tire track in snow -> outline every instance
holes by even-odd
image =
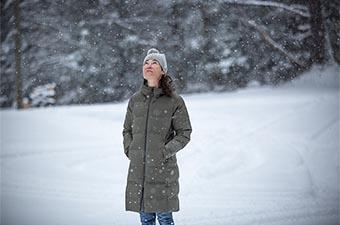
[[[305,169],[304,170],[309,183],[310,189],[311,190],[310,193],[313,198],[316,198],[316,192],[317,186],[315,182],[313,180],[310,169],[309,169],[308,165],[305,161],[304,157],[303,156],[296,146],[291,143],[286,141],[282,139],[278,140],[279,139],[275,137],[271,135],[270,134],[270,138],[278,144],[276,145],[281,145],[287,146],[287,149],[290,149],[294,151],[298,157],[301,164]]]
[[[46,197],[51,197],[71,199],[90,200],[110,201],[114,202],[114,195],[112,191],[114,189],[113,185],[108,185],[106,184],[104,189],[104,184],[102,185],[93,186],[92,188],[87,187],[85,191],[83,185],[89,186],[88,182],[83,184],[79,183],[79,188],[74,187],[67,188],[60,186],[43,185],[35,184],[27,184],[16,182],[7,181],[5,182],[1,182],[1,193],[4,194],[6,193],[11,194],[21,194],[25,195],[29,194],[29,196]]]
[[[309,139],[312,140],[314,140],[321,136],[321,135],[333,126],[334,126],[339,123],[339,115],[336,115],[336,116],[330,119],[326,124],[316,131],[311,135],[310,135]]]
[[[253,198],[249,199],[250,192],[247,198],[241,194],[233,196],[228,198],[214,199],[218,201],[209,203],[209,200],[202,198],[195,199],[195,210],[191,209],[191,211],[195,211],[198,213],[194,216],[186,215],[186,219],[179,221],[183,224],[200,224],[204,225],[213,224],[244,225],[249,224],[275,224],[280,225],[286,224],[293,225],[297,224],[302,225],[308,225],[315,224],[319,225],[324,224],[336,224],[338,217],[337,211],[334,206],[336,202],[332,205],[325,202],[321,205],[310,199],[303,201],[295,196],[295,193],[289,197],[263,200],[263,196],[254,192]],[[204,216],[208,213],[212,216]],[[222,213],[221,208],[225,209]]]
[[[268,120],[260,125],[248,131],[229,141],[226,141],[225,137],[221,135],[212,135],[208,138],[214,140],[208,143],[214,142],[212,143],[225,142],[227,146],[232,146],[228,148],[235,151],[237,146],[245,140],[255,136],[265,129],[267,129],[279,122],[285,119],[295,115],[299,115],[299,112],[307,109],[312,108],[321,103],[325,102],[325,98],[321,96],[315,99],[307,101],[299,107],[288,111],[288,112],[283,113],[272,119]],[[262,157],[260,153],[249,152],[238,152],[239,161],[242,161],[243,163],[236,165],[231,169],[234,171],[239,170],[244,172],[253,170],[259,166],[264,162],[264,157]],[[222,168],[215,165],[223,165],[229,162],[225,162],[225,152],[220,150],[215,152],[216,156],[216,161],[214,162],[214,170],[209,164],[209,170],[211,174],[213,174]],[[209,171],[202,168],[206,165],[202,165],[201,168],[197,168],[197,171]],[[253,154],[250,156],[249,154]]]
[[[233,139],[229,141],[223,136],[221,135],[214,135],[216,134],[209,135],[208,139],[210,139],[209,143],[214,142],[212,143],[224,142],[226,146],[233,146],[229,148],[233,148],[243,141],[257,135],[258,134],[260,130],[268,129],[271,125],[272,126],[278,122],[295,114],[298,112],[314,106],[320,102],[325,100],[321,97],[317,99],[312,101],[309,101],[300,106],[300,107],[292,109],[287,112],[283,113],[276,117],[267,121],[256,127],[247,131]],[[225,152],[220,150],[213,153],[216,154],[216,160],[213,164],[218,164],[222,159],[222,162],[225,158],[224,156]],[[249,161],[245,164],[243,165],[248,165],[249,169],[253,169],[253,167],[249,166],[249,165],[253,162]],[[255,167],[259,165],[257,161],[254,165]],[[254,157],[259,160],[260,156],[259,156]],[[202,168],[197,168],[197,170],[202,170]],[[215,166],[215,170],[219,168]],[[210,152],[206,153],[204,154],[210,154]],[[251,157],[250,157],[248,158],[253,159],[255,159]],[[242,157],[242,155],[239,156]],[[207,146],[210,147],[212,146]]]
[[[313,107],[320,102],[325,101],[321,96],[320,98],[309,101],[305,103],[298,108],[293,109],[281,114],[273,119],[270,119],[258,126],[248,131],[229,141],[226,141],[224,136],[220,135],[211,134],[206,138],[210,141],[205,143],[211,143],[226,142],[225,146],[230,146],[228,153],[232,155],[231,160],[228,156],[228,161],[226,161],[225,152],[221,150],[214,152],[215,156],[215,160],[212,168],[212,164],[202,164],[195,168],[196,172],[192,173],[189,179],[191,184],[196,183],[200,186],[198,182],[202,177],[202,175],[206,177],[214,177],[212,176],[218,174],[222,171],[225,173],[233,173],[238,171],[240,175],[240,173],[246,173],[247,171],[251,171],[258,167],[265,162],[265,158],[261,154],[261,152],[257,153],[253,151],[244,152],[244,147],[239,150],[240,144],[242,145],[244,140],[251,138],[256,138],[256,135],[259,134],[260,130],[268,129],[269,127],[274,125],[278,122],[295,114],[300,111]],[[209,152],[202,151],[202,155],[211,153]],[[212,146],[207,146],[209,150]],[[232,159],[238,159],[236,160],[232,161]],[[227,164],[231,162],[231,164]]]
[[[332,211],[321,209],[309,209],[307,210],[303,208],[293,208],[289,209],[274,210],[266,209],[266,211],[251,212],[247,211],[240,211],[236,213],[231,213],[224,215],[220,215],[202,216],[205,212],[200,213],[200,215],[193,218],[189,218],[178,220],[179,223],[185,225],[208,225],[212,224],[221,225],[247,225],[251,224],[264,225],[336,225],[338,221],[337,211]]]
[[[0,157],[2,160],[7,159],[19,159],[23,157],[40,156],[52,155],[61,154],[65,154],[82,153],[87,152],[85,153],[93,152],[97,152],[93,149],[101,148],[99,149],[107,148],[111,148],[111,146],[107,145],[102,145],[100,146],[97,145],[93,146],[80,146],[65,147],[55,148],[55,150],[49,150],[52,148],[50,147],[43,148],[47,150],[41,150],[31,151],[23,152],[25,151],[19,152],[2,153],[1,152]]]
[[[250,129],[246,132],[233,139],[229,142],[225,143],[228,145],[238,144],[239,143],[245,139],[255,135],[259,133],[260,129],[261,130],[267,129],[286,118],[287,118],[303,110],[313,107],[320,102],[324,101],[325,100],[321,97],[317,99],[314,99],[316,100],[306,102],[297,108],[292,109],[275,117],[264,122],[258,126],[252,129]],[[222,140],[225,141],[225,139]]]
[[[109,157],[113,157],[112,151],[104,155],[102,150],[101,154],[93,152],[93,155],[74,160],[68,163],[64,163],[68,168],[73,169],[80,170],[86,166],[92,163],[100,161],[109,159]]]

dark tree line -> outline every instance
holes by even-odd
[[[272,85],[276,85],[294,78],[315,64],[340,63],[340,1],[324,0],[297,1],[287,0],[277,1],[233,0],[206,1],[200,0],[179,1],[95,0],[80,1],[72,0],[35,0],[1,0],[1,86],[0,101],[1,107],[22,107],[30,104],[33,92],[39,87],[53,83],[55,87],[55,104],[59,105],[85,103],[113,102],[128,98],[140,85],[142,78],[141,65],[147,50],[153,46],[166,53],[169,67],[169,73],[173,78],[178,92],[225,91],[245,87],[251,83]]]

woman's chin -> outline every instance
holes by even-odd
[[[155,75],[151,73],[146,73],[148,74],[145,74],[144,78],[147,79],[154,79],[155,77]]]

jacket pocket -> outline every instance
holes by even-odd
[[[130,159],[129,152],[129,147],[125,153],[125,155],[126,155],[128,159]]]
[[[165,144],[166,143],[162,144],[161,153],[161,159],[163,160],[161,160],[163,164],[166,164],[167,163],[169,159],[166,158],[166,153]]]

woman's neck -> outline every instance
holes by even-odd
[[[158,88],[159,87],[158,82],[152,82],[148,81],[147,83],[149,87]]]

